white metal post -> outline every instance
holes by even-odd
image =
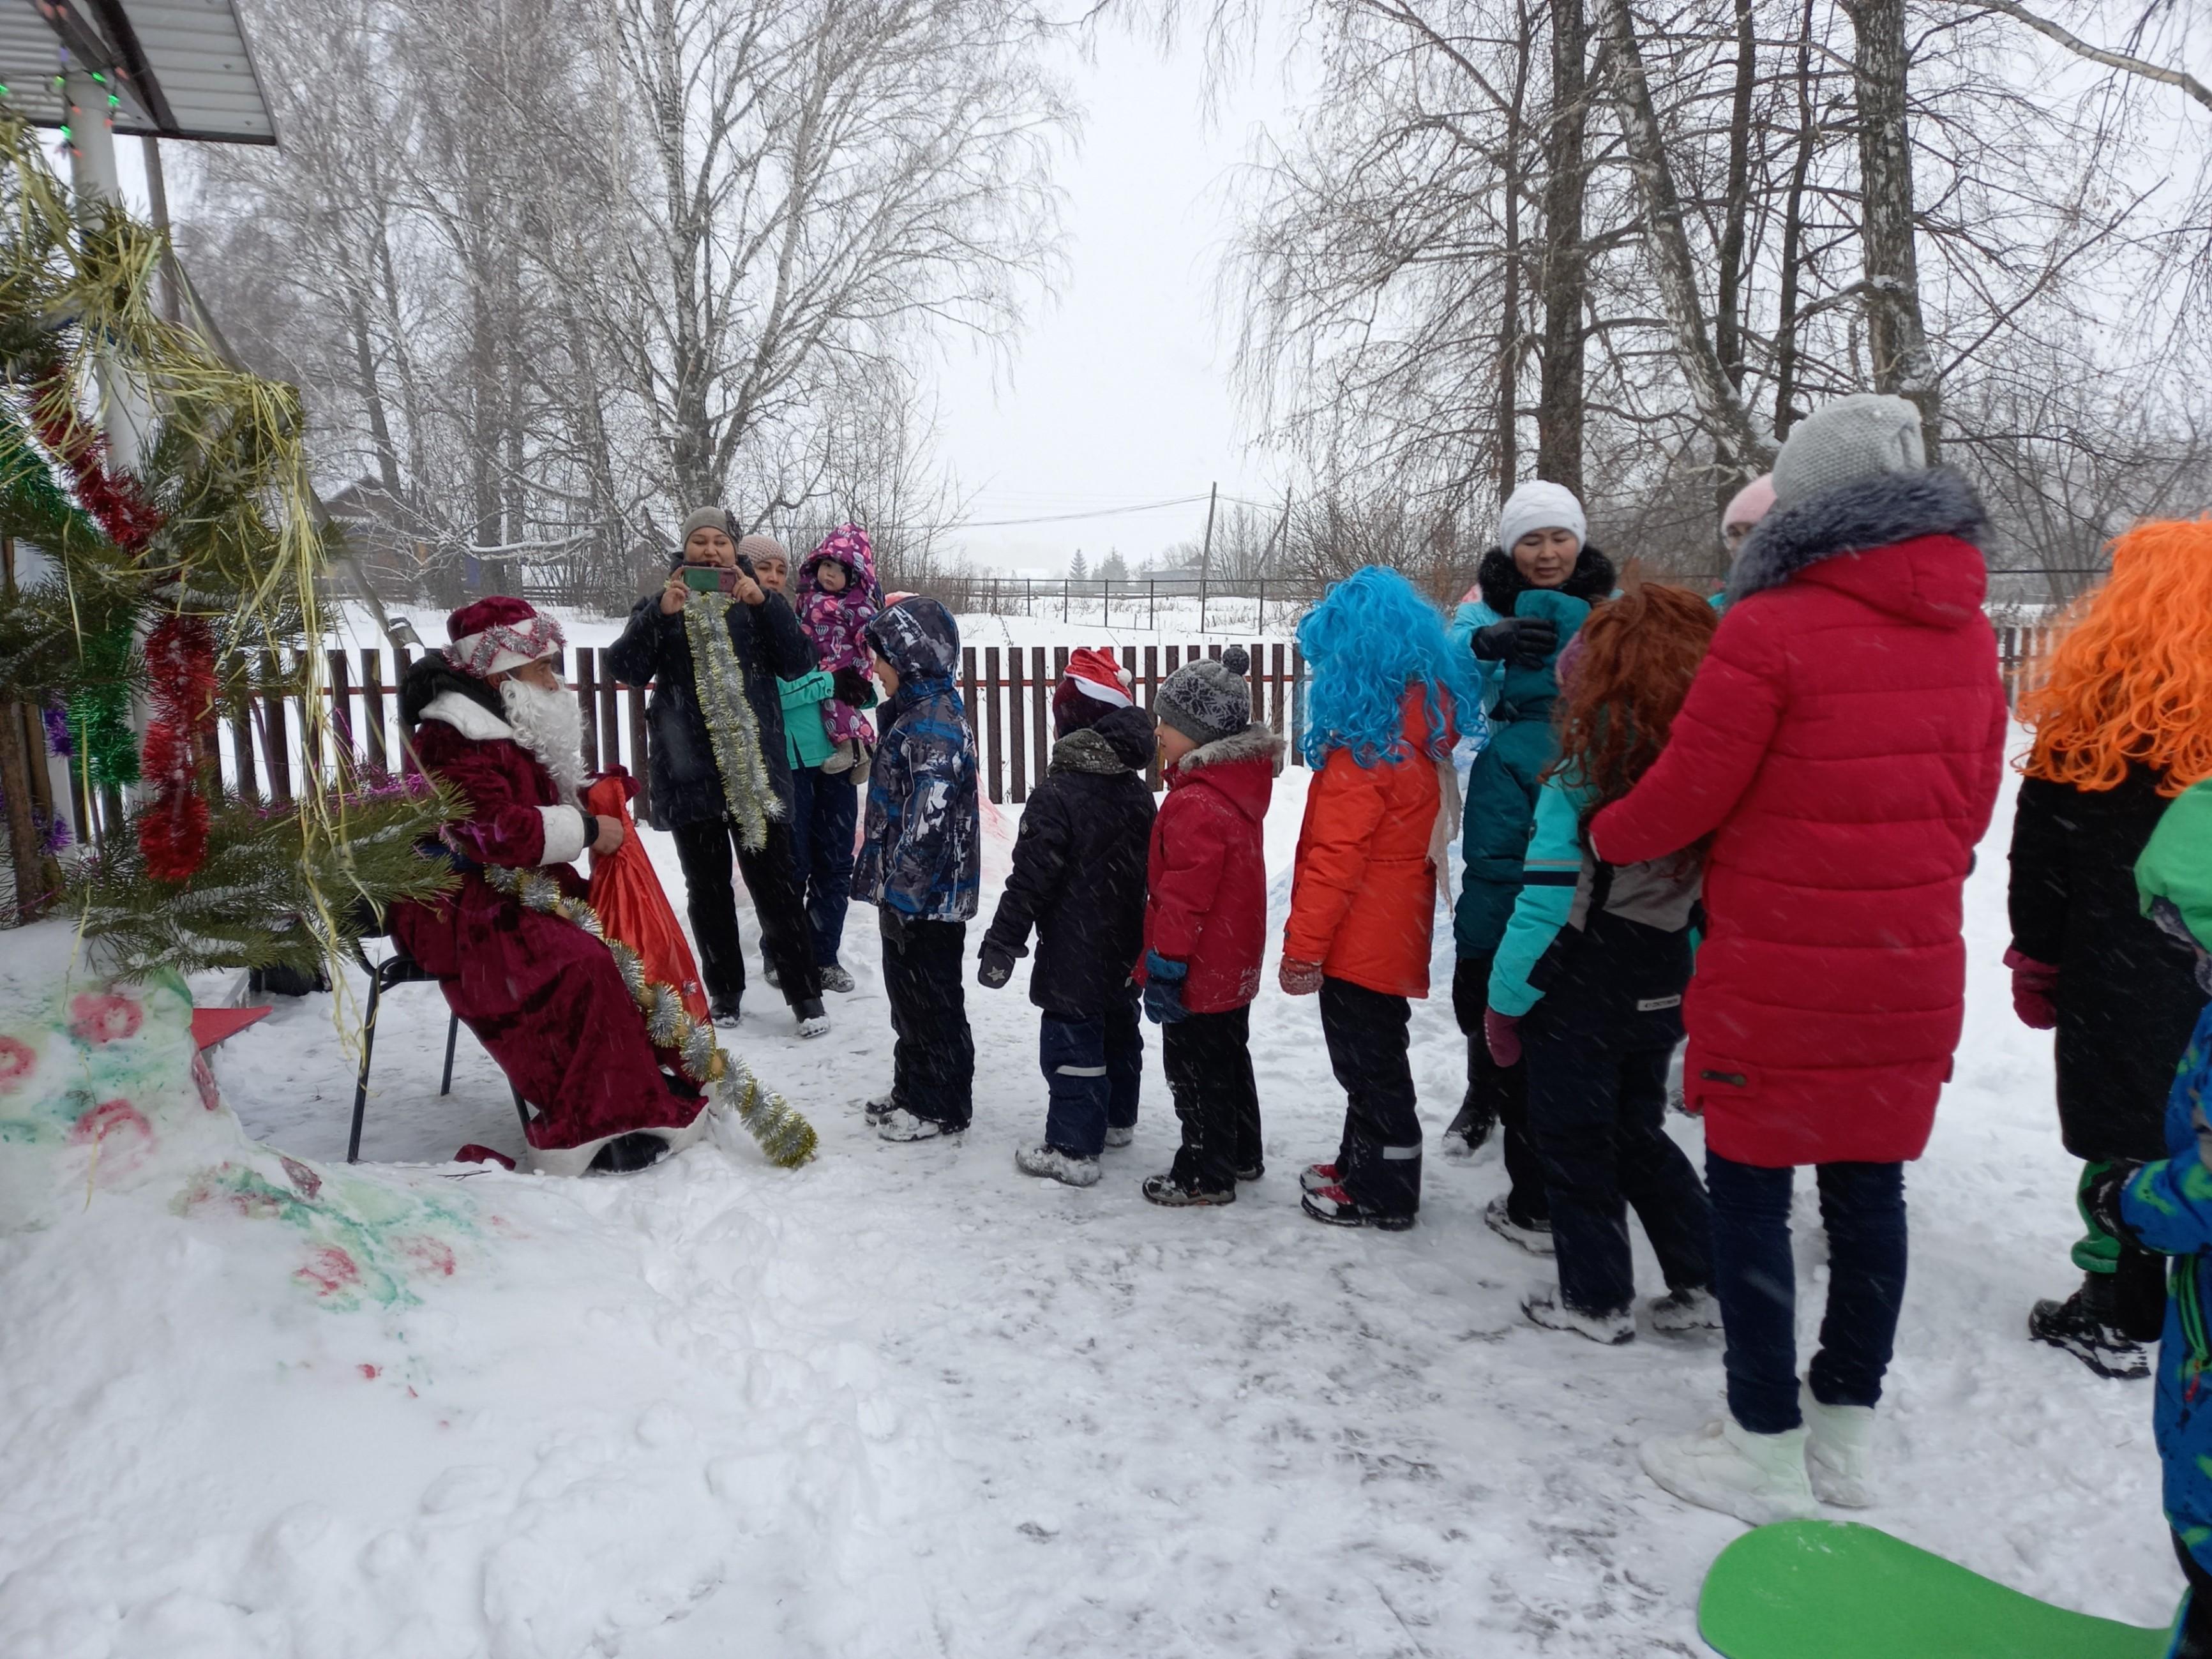
[[[64,87],[69,106],[68,137],[72,157],[72,183],[83,211],[100,201],[124,206],[112,130],[109,87],[88,70],[72,66],[64,71]],[[100,354],[99,380],[101,394],[101,419],[112,461],[121,470],[136,472],[143,448],[143,435],[152,425],[145,402],[125,370],[105,351]]]

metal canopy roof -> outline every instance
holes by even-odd
[[[57,82],[64,66],[100,73],[119,101],[113,112],[113,131],[119,135],[262,144],[276,143],[275,125],[253,68],[233,0],[0,0],[0,104],[38,125],[64,125],[67,105]]]

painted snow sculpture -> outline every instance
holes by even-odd
[[[52,1227],[105,1214],[114,1201],[149,1205],[182,1217],[210,1216],[277,1224],[284,1238],[271,1271],[289,1275],[295,1294],[331,1310],[414,1303],[416,1283],[453,1276],[483,1231],[473,1200],[458,1189],[422,1192],[389,1176],[314,1166],[251,1141],[222,1102],[211,1070],[192,1040],[191,993],[174,970],[158,970],[134,981],[101,980],[86,966],[70,925],[51,921],[10,933],[8,967],[0,973],[0,1232]]]

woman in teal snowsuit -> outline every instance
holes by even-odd
[[[1492,963],[1520,890],[1541,774],[1557,753],[1550,718],[1558,694],[1555,662],[1595,601],[1612,592],[1615,573],[1607,556],[1587,544],[1583,511],[1572,493],[1555,484],[1533,481],[1518,488],[1501,508],[1499,545],[1485,556],[1478,572],[1479,597],[1461,604],[1449,632],[1451,641],[1474,656],[1490,735],[1470,774],[1463,820],[1464,882],[1455,915],[1454,1014],[1468,1042],[1468,1090],[1443,1143],[1449,1155],[1478,1149],[1500,1125],[1510,1190],[1489,1206],[1485,1218],[1496,1231],[1539,1254],[1550,1253],[1548,1211],[1540,1166],[1526,1133],[1526,1068],[1495,1065],[1484,1042],[1483,1014]]]
[[[2164,1470],[2164,1507],[2189,1589],[2178,1621],[2171,1659],[2212,1659],[2212,1388],[2206,1380],[2212,1369],[2212,1005],[2208,1005],[2196,1025],[2168,1095],[2164,1128],[2167,1158],[2148,1164],[2115,1163],[2092,1179],[2083,1194],[2084,1207],[2105,1231],[2127,1243],[2173,1258],[2156,1373],[2154,1435]],[[2165,811],[2136,866],[2136,884],[2143,913],[2194,952],[2198,988],[2212,990],[2212,780],[2183,793]]]

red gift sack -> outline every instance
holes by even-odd
[[[709,1018],[709,1008],[692,954],[637,833],[627,804],[636,786],[626,772],[618,770],[598,778],[584,791],[583,804],[589,812],[619,818],[624,830],[622,842],[612,854],[593,854],[588,898],[608,934],[630,948],[641,959],[648,980],[676,987],[685,1010],[701,1022]]]

